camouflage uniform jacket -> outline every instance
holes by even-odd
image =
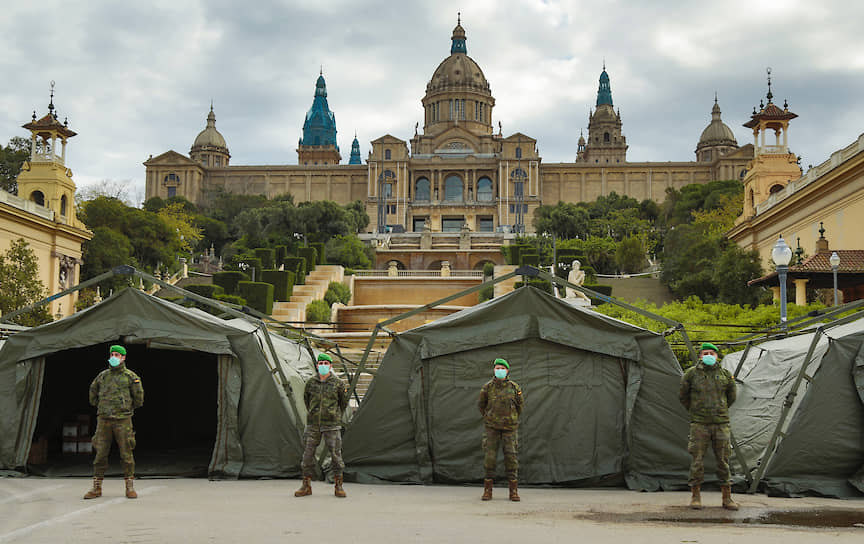
[[[518,428],[519,420],[524,404],[524,399],[521,387],[517,383],[506,378],[503,380],[493,379],[482,386],[478,406],[486,426],[500,430],[514,430]]]
[[[112,419],[119,419],[131,417],[135,408],[143,406],[144,394],[143,388],[140,378],[122,364],[116,368],[110,368],[103,371],[95,378],[91,384],[89,392],[89,400],[90,404],[97,407],[97,416]]]
[[[304,391],[304,402],[307,409],[307,425],[316,426],[321,430],[329,430],[341,428],[342,415],[348,404],[348,386],[346,382],[337,376],[331,371],[325,380],[320,380],[317,376],[307,380]]]
[[[728,424],[730,420],[728,408],[735,402],[737,393],[735,381],[730,372],[717,364],[709,366],[699,362],[685,372],[681,380],[679,392],[679,400],[689,412],[691,423],[710,424]]]

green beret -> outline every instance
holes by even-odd
[[[702,350],[712,350],[719,353],[720,350],[713,344],[708,342],[705,342],[701,344],[700,352]]]
[[[500,358],[496,358],[494,361],[493,366],[497,365],[501,365],[505,366],[509,371],[510,367],[510,366],[508,362],[504,359]]]
[[[318,362],[319,361],[326,361],[331,363],[332,365],[332,358],[329,354],[325,353],[319,353],[317,357]]]
[[[121,354],[125,356],[126,354],[126,350],[123,346],[119,345],[111,345],[109,349],[109,354],[112,352],[116,352]]]

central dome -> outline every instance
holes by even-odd
[[[461,24],[457,24],[452,35],[451,55],[441,62],[434,73],[426,88],[427,95],[433,93],[455,90],[463,91],[468,90],[491,96],[490,86],[480,67],[472,58],[467,55],[465,31]]]
[[[215,126],[215,115],[211,105],[211,109],[207,119],[207,127],[199,133],[194,142],[192,150],[217,148],[227,150],[227,144],[224,138]]]
[[[698,142],[700,146],[711,145],[728,145],[737,146],[737,142],[731,129],[721,119],[721,111],[715,97],[715,103],[712,109],[712,121],[703,131]]]

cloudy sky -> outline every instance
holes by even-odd
[[[864,48],[860,23],[864,18],[864,3],[833,1],[728,0],[721,2],[534,0],[475,0],[420,2],[381,0],[257,0],[250,2],[175,0],[141,2],[44,0],[5,4],[0,26],[0,66],[6,77],[0,91],[0,142],[27,132],[19,126],[47,111],[49,82],[56,81],[55,106],[79,135],[70,142],[67,161],[80,187],[106,180],[129,180],[134,193],[143,196],[144,160],[171,149],[186,154],[205,121],[212,98],[219,128],[229,144],[233,164],[297,164],[296,146],[322,64],[345,163],[356,130],[364,159],[374,139],[388,133],[407,140],[422,117],[421,100],[434,69],[449,53],[451,33],[459,10],[467,33],[467,52],[482,67],[496,101],[492,122],[502,122],[505,135],[520,131],[536,138],[544,162],[568,162],[575,159],[577,138],[596,99],[597,81],[605,58],[616,108],[620,108],[631,161],[691,161],[701,131],[707,126],[716,90],[724,118],[742,146],[753,138],[741,125],[766,93],[766,67],[772,67],[775,103],[788,98],[790,109],[800,116],[791,126],[789,144],[805,165],[820,163],[864,133]]]

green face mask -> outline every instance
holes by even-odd
[[[702,361],[705,365],[712,366],[716,364],[717,360],[715,356],[713,355],[703,355],[702,357]]]

